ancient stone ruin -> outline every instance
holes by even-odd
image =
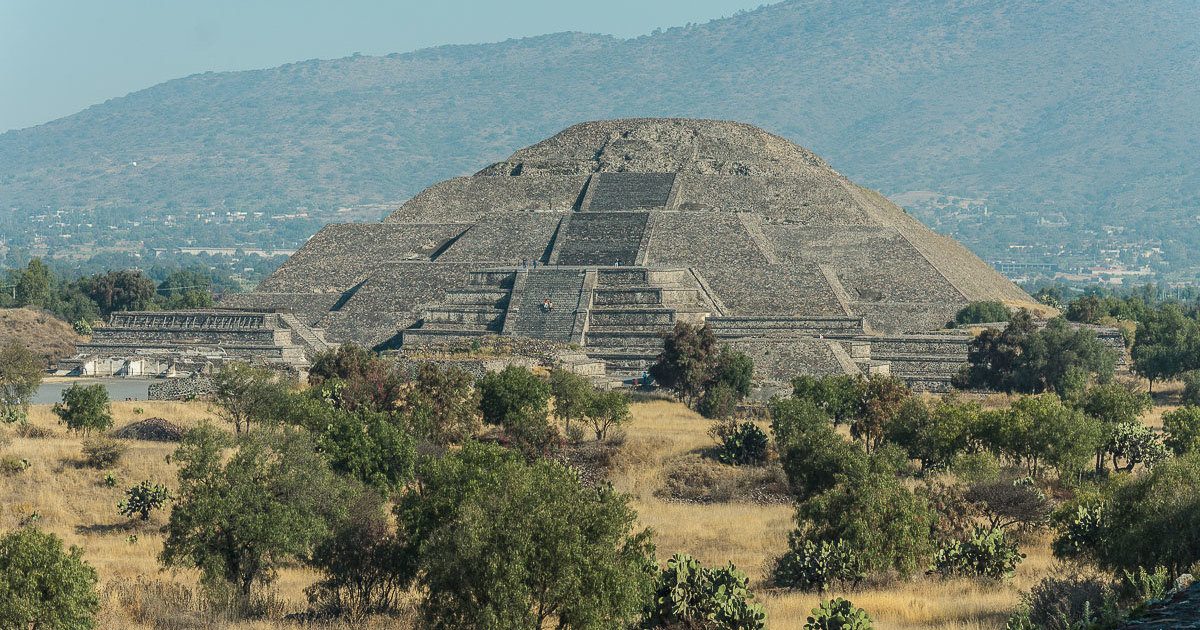
[[[747,124],[683,119],[631,119],[582,123],[478,172],[431,186],[377,224],[328,225],[252,293],[226,298],[223,306],[287,311],[334,342],[353,341],[369,347],[386,348],[486,335],[515,335],[579,344],[589,356],[603,360],[611,372],[639,374],[659,352],[662,334],[678,321],[708,322],[720,337],[751,353],[764,380],[784,381],[795,373],[891,372],[922,388],[943,389],[966,355],[966,336],[942,331],[955,312],[970,301],[997,300],[1013,305],[1032,303],[1028,296],[950,237],[937,235],[879,194],[855,185],[805,149]]]
[[[78,345],[75,357],[58,363],[59,373],[81,376],[179,376],[201,372],[209,366],[226,361],[245,361],[285,370],[304,369],[312,355],[330,347],[319,330],[313,330],[291,313],[264,312],[224,309],[201,309],[195,310],[114,313],[106,325],[95,328],[90,342]]]

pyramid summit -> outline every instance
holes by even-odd
[[[377,224],[335,224],[325,227],[252,293],[227,297],[222,306],[287,311],[332,342],[354,342],[371,347],[393,347],[484,335],[509,335],[576,343],[613,371],[640,371],[659,353],[662,333],[679,321],[707,322],[720,337],[752,353],[764,376],[782,380],[801,370],[819,373],[892,370],[919,385],[940,388],[965,357],[964,337],[935,334],[968,301],[1032,302],[1028,296],[953,239],[936,234],[877,193],[856,186],[809,151],[755,127],[735,122],[683,119],[624,119],[581,123],[468,176],[430,186]]]

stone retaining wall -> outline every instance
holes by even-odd
[[[148,390],[148,400],[188,400],[211,395],[216,391],[211,378],[204,376],[193,376],[186,378],[169,379],[149,384]]]

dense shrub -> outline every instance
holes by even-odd
[[[1166,437],[1163,443],[1177,455],[1200,451],[1200,407],[1194,406],[1186,406],[1164,413],[1162,417],[1163,427]]]
[[[937,551],[933,561],[933,571],[948,576],[982,577],[997,580],[1010,578],[1020,562],[1025,556],[1019,552],[1017,543],[1008,539],[1003,530],[978,527],[964,541],[952,541]]]
[[[709,434],[719,442],[718,460],[725,464],[736,465],[761,465],[767,461],[769,439],[766,433],[752,422],[722,422],[714,424],[709,430]]]
[[[426,363],[417,368],[415,380],[405,395],[405,410],[414,434],[440,445],[460,443],[476,434],[481,426],[479,403],[479,392],[475,389],[472,376],[464,370],[454,367],[440,368],[436,364]]]
[[[304,591],[316,611],[357,620],[368,614],[393,612],[398,607],[408,576],[413,572],[409,566],[412,559],[392,529],[377,497],[367,492],[351,506],[349,516],[336,527],[330,536],[316,546],[309,563],[324,574],[324,578]]]
[[[1181,573],[1200,559],[1200,511],[1200,453],[1192,453],[1179,458],[1164,461],[1143,475],[1118,488],[1104,506],[1099,537],[1094,546],[1097,559],[1105,567],[1133,570],[1141,566],[1165,566],[1175,573]]]
[[[1011,314],[1010,309],[999,302],[993,301],[970,302],[956,313],[954,321],[957,325],[965,325],[998,322],[1007,322]]]
[[[1183,374],[1181,378],[1184,384],[1184,389],[1182,393],[1182,404],[1184,405],[1200,407],[1200,370],[1192,370]]]
[[[1116,604],[1116,594],[1112,580],[1101,576],[1071,573],[1066,575],[1046,577],[1036,584],[1024,598],[1025,613],[1029,622],[1035,627],[1044,630],[1073,630],[1094,627],[1090,624],[1101,624],[1100,627],[1112,627],[1121,619]]]
[[[802,590],[823,592],[833,587],[853,588],[866,577],[861,560],[852,546],[843,540],[817,542],[799,538],[793,534],[790,538],[789,551],[777,559],[772,578],[776,586]]]
[[[731,563],[724,567],[705,568],[695,559],[687,555],[675,555],[667,561],[666,568],[657,572],[654,590],[643,628],[703,628],[711,630],[764,630],[766,626],[766,614],[760,605],[752,603],[753,593],[749,590],[747,577]]]
[[[117,505],[121,514],[130,518],[137,517],[144,521],[148,520],[152,511],[162,508],[171,498],[171,494],[165,486],[147,481],[143,481],[137,485],[126,490],[126,499]]]
[[[29,526],[0,537],[0,630],[24,630],[34,628],[52,628],[66,630],[84,630],[96,627],[94,616],[101,606],[95,588],[98,578],[95,570],[83,560],[83,549],[73,546],[65,552],[60,538]]]
[[[894,570],[904,577],[926,567],[935,549],[935,534],[939,516],[926,499],[905,488],[895,478],[884,475],[868,475],[854,483],[843,483],[800,504],[796,514],[798,528],[796,536],[802,539],[833,541],[844,540],[860,554],[865,570],[869,572]]]
[[[1053,502],[1036,485],[1014,481],[999,480],[974,484],[965,493],[964,498],[977,506],[979,511],[987,520],[991,530],[1004,529],[1014,525],[1028,528],[1044,524],[1054,506]]]
[[[834,430],[827,415],[810,400],[776,399],[769,406],[777,451],[793,492],[802,501],[834,487],[840,482],[860,478],[868,473],[868,459],[860,446],[845,439]]]
[[[100,384],[89,386],[75,384],[62,392],[63,402],[53,404],[53,411],[68,428],[75,432],[89,433],[93,430],[103,432],[110,428],[113,423],[107,390]]]
[[[807,620],[803,630],[872,630],[872,620],[866,611],[856,607],[849,601],[841,598],[825,601],[812,611],[812,615]]]
[[[82,443],[81,450],[84,464],[90,467],[101,469],[110,468],[116,465],[128,449],[128,445],[124,442],[105,437],[87,438]]]

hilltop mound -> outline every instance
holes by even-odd
[[[0,346],[14,340],[24,345],[43,361],[43,365],[50,366],[75,353],[75,345],[85,339],[75,333],[71,325],[45,312],[24,308],[16,309],[0,309]]]

